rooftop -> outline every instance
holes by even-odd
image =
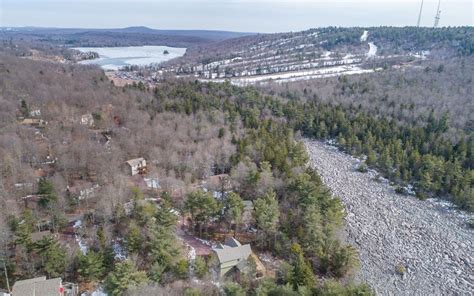
[[[60,290],[62,281],[61,278],[56,278],[47,280],[45,276],[24,280],[17,281],[13,286],[12,295],[17,296],[50,296],[61,295]]]
[[[252,253],[251,249],[250,244],[243,245],[234,238],[228,238],[223,245],[222,243],[217,247],[213,249],[217,255],[220,262],[221,263],[227,262],[235,260],[246,260]]]
[[[142,158],[137,158],[126,161],[127,164],[133,167],[136,166],[140,165],[141,163],[145,161],[145,159],[141,157]]]

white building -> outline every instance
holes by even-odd
[[[146,161],[144,158],[135,158],[137,159],[133,159],[126,161],[130,169],[131,175],[133,176],[138,174],[142,174],[146,172],[146,166],[147,168]]]

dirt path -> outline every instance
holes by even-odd
[[[199,240],[198,238],[188,234],[183,230],[183,224],[181,216],[178,221],[178,224],[176,230],[176,234],[191,250],[189,251],[193,254],[189,254],[190,257],[201,256],[206,256],[212,253],[212,247],[210,243],[203,240]],[[193,259],[195,258],[191,258],[189,259]]]
[[[370,284],[376,291],[378,295],[474,295],[474,231],[467,228],[465,224],[466,215],[450,208],[446,202],[429,201],[420,201],[413,197],[404,197],[396,194],[390,185],[374,181],[370,174],[357,172],[355,168],[357,160],[322,142],[304,140],[311,159],[311,164],[317,169],[326,185],[344,202],[347,213],[346,222],[346,239],[360,251],[361,267],[357,278]],[[406,271],[403,277],[394,272],[397,264],[405,265]]]

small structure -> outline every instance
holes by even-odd
[[[98,184],[89,183],[83,182],[85,183],[80,183],[73,185],[75,186],[69,186],[69,184],[66,188],[66,192],[68,193],[79,201],[85,200],[94,197],[97,189],[100,187]]]
[[[145,174],[147,169],[146,160],[143,158],[135,158],[137,159],[133,159],[126,161],[126,162],[130,168],[131,174],[133,176],[139,174]]]
[[[80,124],[85,126],[92,127],[94,124],[94,119],[92,115],[92,114],[88,113],[90,114],[85,114],[81,116],[80,123]]]
[[[224,244],[220,244],[212,250],[216,253],[219,261],[220,273],[220,277],[223,277],[228,274],[232,270],[236,270],[242,273],[247,273],[249,269],[249,259],[252,258],[256,264],[256,268],[260,270],[263,265],[259,260],[257,256],[252,252],[250,244],[243,245],[238,241],[234,238],[227,238]],[[264,271],[258,270],[262,273]]]
[[[26,118],[19,122],[22,125],[26,125],[34,127],[41,128],[45,127],[47,124],[47,122],[41,119],[33,118]]]
[[[12,296],[74,296],[78,295],[78,287],[76,284],[68,283],[63,284],[61,278],[55,278],[47,280],[45,276],[24,280],[17,281],[13,286],[12,291]]]
[[[161,188],[160,183],[158,178],[144,178],[144,182],[145,182],[148,189],[156,190]]]
[[[30,117],[40,117],[41,115],[41,110],[39,109],[34,109],[29,112]]]

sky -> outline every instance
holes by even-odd
[[[203,29],[248,32],[275,32],[296,31],[327,26],[416,26],[421,0],[247,0],[0,0],[0,27],[13,27],[28,26],[82,28],[121,28],[131,26],[146,26],[157,29]],[[441,0],[441,13],[440,26],[453,26],[466,25],[473,26],[473,0]],[[433,26],[438,0],[425,0],[421,22],[421,26]]]

